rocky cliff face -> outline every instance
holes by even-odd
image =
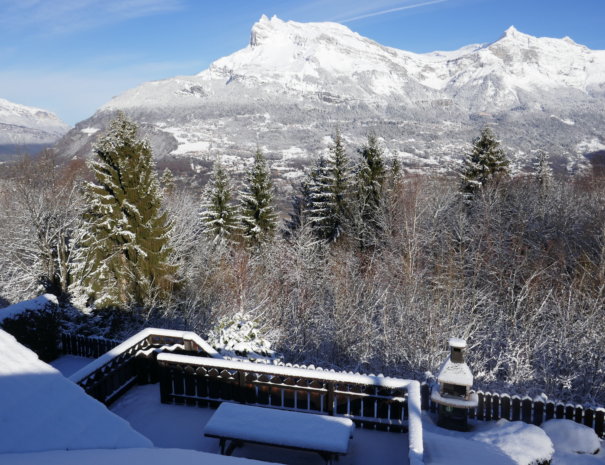
[[[221,154],[225,163],[242,166],[258,144],[274,162],[272,166],[286,177],[296,175],[309,158],[325,148],[331,134],[338,126],[351,147],[361,144],[370,130],[378,133],[388,154],[399,158],[408,169],[451,170],[483,125],[491,124],[519,169],[532,162],[532,150],[543,149],[551,153],[556,163],[572,171],[588,163],[584,154],[604,149],[605,97],[605,51],[593,51],[568,39],[536,38],[510,27],[496,42],[468,46],[456,51],[419,54],[385,47],[336,23],[297,23],[263,16],[253,27],[249,46],[217,61],[200,74],[147,83],[126,92],[104,105],[90,118],[78,124],[57,145],[67,156],[90,154],[91,144],[116,110],[123,110],[138,122],[159,156],[186,156],[209,160]]]

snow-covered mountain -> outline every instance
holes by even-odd
[[[409,167],[448,169],[461,156],[482,125],[491,124],[519,166],[531,163],[531,150],[543,148],[571,170],[586,163],[585,153],[605,149],[605,51],[593,51],[566,38],[537,38],[510,28],[494,43],[470,45],[455,51],[418,54],[383,46],[336,23],[297,23],[264,16],[253,26],[249,46],[214,62],[208,69],[194,76],[183,76],[144,84],[111,100],[67,135],[59,145],[68,155],[89,154],[91,143],[116,110],[123,110],[140,123],[158,155],[191,156],[210,160],[220,153],[226,162],[241,163],[259,144],[274,161],[274,168],[292,173],[327,144],[330,135],[337,126],[353,148],[361,144],[370,130],[381,136],[387,153],[400,158]]]
[[[62,136],[69,131],[70,126],[63,122],[54,114],[45,110],[13,103],[0,97],[0,154],[8,155],[26,152],[32,149],[39,149],[53,144]]]

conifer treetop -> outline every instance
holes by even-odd
[[[509,161],[490,127],[485,126],[481,131],[480,136],[473,140],[473,146],[471,151],[464,160],[461,172],[462,184],[461,189],[467,196],[471,196],[492,181],[500,179],[508,174]]]

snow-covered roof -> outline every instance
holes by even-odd
[[[152,447],[151,441],[136,431],[124,420],[111,412],[102,404],[89,396],[78,386],[64,377],[59,371],[38,359],[35,353],[18,343],[14,337],[0,329],[0,414],[0,454],[9,453],[47,451],[49,450]]]
[[[439,384],[451,384],[471,387],[473,384],[473,376],[470,369],[466,363],[457,363],[453,362],[448,358],[443,364],[437,377]]]
[[[450,338],[448,342],[450,347],[464,349],[467,345],[466,340],[459,338],[452,337],[454,338]]]
[[[168,464],[191,465],[254,465],[267,464],[268,462],[246,459],[190,450],[179,449],[141,448],[131,449],[121,449],[105,450],[101,449],[70,451],[55,451],[21,454],[7,454],[1,456],[2,465],[29,465],[33,464],[56,465],[108,465],[164,465]]]
[[[57,297],[51,294],[45,294],[30,300],[17,303],[0,309],[0,324],[6,319],[13,318],[27,311],[36,311],[44,309],[49,304],[58,305]]]

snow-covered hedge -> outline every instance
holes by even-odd
[[[0,326],[14,337],[23,345],[35,352],[41,360],[48,362],[53,360],[59,356],[60,320],[57,315],[58,305],[57,298],[49,293],[33,299],[22,302],[0,309]]]

